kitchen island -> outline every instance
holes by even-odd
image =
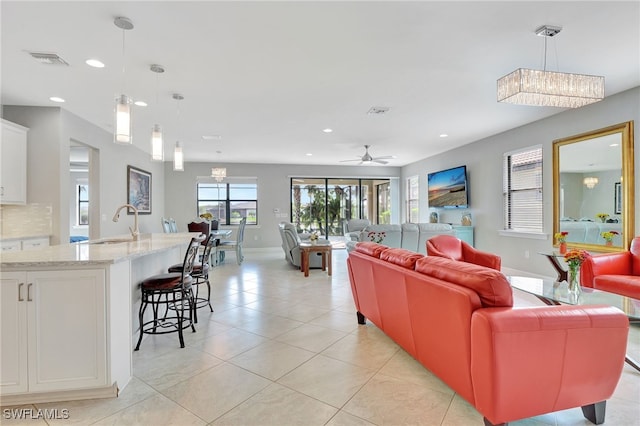
[[[183,253],[194,233],[174,233],[170,234],[141,234],[136,242],[129,236],[120,236],[98,240],[52,246],[35,251],[2,253],[0,260],[0,318],[1,322],[0,361],[0,406],[30,403],[113,397],[128,384],[132,376],[132,361],[133,339],[138,328],[137,312],[140,298],[138,283],[148,276],[165,272],[167,267],[182,260]]]

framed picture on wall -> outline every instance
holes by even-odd
[[[617,214],[622,214],[622,190],[621,183],[617,181],[614,185],[614,213]]]
[[[131,166],[127,166],[127,203],[132,205],[137,208],[139,214],[151,214],[152,208],[152,202],[151,198],[152,190],[152,175],[148,172]],[[128,210],[128,214],[132,214],[134,213]]]

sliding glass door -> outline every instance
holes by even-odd
[[[318,231],[327,236],[343,236],[343,225],[346,220],[357,218],[369,219],[374,223],[389,223],[390,204],[388,200],[389,188],[389,179],[376,180],[352,178],[291,178],[291,221],[297,228],[299,232],[309,232]],[[383,206],[379,206],[379,202],[371,203],[370,200],[376,200],[376,197],[383,200]],[[387,212],[383,216],[378,212]],[[380,198],[380,194],[385,194]]]

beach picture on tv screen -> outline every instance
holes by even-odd
[[[450,169],[428,174],[428,193],[429,207],[455,207],[466,208],[468,203],[467,194],[466,166],[462,166]]]

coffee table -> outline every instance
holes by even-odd
[[[567,270],[563,268],[558,259],[563,259],[565,255],[558,252],[552,251],[554,252],[540,252],[538,253],[548,258],[558,275],[557,281],[559,282],[563,281],[567,281]]]
[[[309,276],[309,254],[312,252],[319,252],[322,256],[322,270],[324,271],[328,269],[328,275],[332,276],[332,258],[331,254],[332,246],[330,241],[326,240],[320,240],[320,239],[315,242],[302,241],[299,246],[301,255],[301,270],[304,274],[305,278]]]
[[[517,276],[506,276],[512,287],[533,295],[543,302],[548,305],[559,305],[563,304],[576,305],[609,305],[620,309],[626,314],[631,324],[640,324],[640,300],[608,292],[585,287],[581,287],[582,291],[580,295],[576,296],[569,293],[567,281],[555,281],[551,279],[545,279]],[[625,356],[625,361],[640,372],[640,364],[629,356]]]

